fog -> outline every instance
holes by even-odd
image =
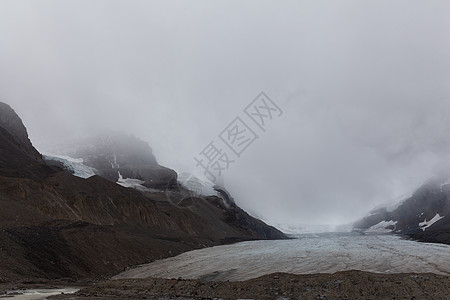
[[[179,171],[191,171],[196,165],[194,158],[238,116],[245,117],[244,109],[262,90],[282,109],[283,114],[268,122],[266,131],[255,129],[259,137],[230,166],[224,176],[225,183],[239,205],[251,213],[270,222],[335,224],[353,221],[378,204],[393,201],[411,193],[428,178],[446,171],[450,157],[450,3],[446,1],[343,1],[229,1],[97,1],[2,1],[0,5],[0,100],[9,103],[21,116],[36,147],[43,152],[59,141],[103,129],[121,130],[135,135],[151,144],[159,163]]]

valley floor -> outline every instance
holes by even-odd
[[[129,270],[116,276],[111,280],[95,284],[82,290],[75,296],[58,296],[54,299],[231,299],[450,299],[450,245],[421,243],[391,235],[361,235],[353,233],[300,234],[297,239],[272,241],[254,241],[190,251],[174,257],[161,260]]]
[[[299,234],[296,239],[268,241],[253,241],[189,251],[175,257],[159,260],[131,269],[116,276],[111,280],[88,284],[75,295],[56,295],[52,299],[242,299],[450,299],[450,246],[441,244],[420,243],[393,235],[360,235],[356,233]],[[41,285],[24,285],[19,288],[31,289],[43,286]],[[16,298],[20,299],[45,299],[43,298]],[[64,283],[60,282],[58,287],[64,287]],[[12,289],[4,284],[3,289]]]

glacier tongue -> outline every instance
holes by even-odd
[[[48,155],[44,154],[44,159],[48,161],[55,161],[59,162],[63,164],[65,168],[75,175],[75,176],[83,178],[88,178],[94,175],[96,175],[96,169],[90,167],[83,164],[83,159],[78,159],[67,156],[59,155]]]
[[[112,278],[115,279],[157,277],[190,279],[211,278],[215,280],[223,280],[238,281],[251,279],[267,274],[278,272],[298,274],[333,273],[340,271],[357,270],[380,273],[433,273],[446,275],[450,274],[450,246],[446,245],[414,242],[395,235],[361,235],[357,233],[327,233],[323,234],[313,234],[299,235],[297,239],[266,241],[253,241],[196,250],[184,253],[178,256],[152,262],[127,271]]]

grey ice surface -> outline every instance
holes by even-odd
[[[283,272],[297,274],[328,273],[349,270],[358,270],[382,273],[432,273],[450,275],[450,246],[440,244],[420,243],[392,235],[361,235],[353,233],[330,233],[328,234],[311,234],[301,235],[296,239],[289,240],[244,242],[231,245],[220,246],[187,252],[175,257],[161,260],[129,270],[114,277],[113,279],[158,277],[163,278],[174,278],[241,281],[276,272]]]

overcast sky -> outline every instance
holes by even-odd
[[[90,133],[100,128],[109,128],[134,134],[150,144],[160,164],[182,171],[190,171],[195,165],[193,158],[237,116],[244,116],[243,109],[263,90],[285,113],[268,124],[266,132],[254,130],[260,136],[230,167],[225,176],[225,182],[240,206],[257,216],[273,222],[306,223],[345,223],[360,217],[377,204],[391,201],[412,191],[434,174],[447,169],[450,152],[450,2],[401,0],[351,1],[260,1],[112,1],[38,1],[0,0],[0,100],[7,102],[20,114],[35,145],[42,151],[52,142],[68,136]]]

